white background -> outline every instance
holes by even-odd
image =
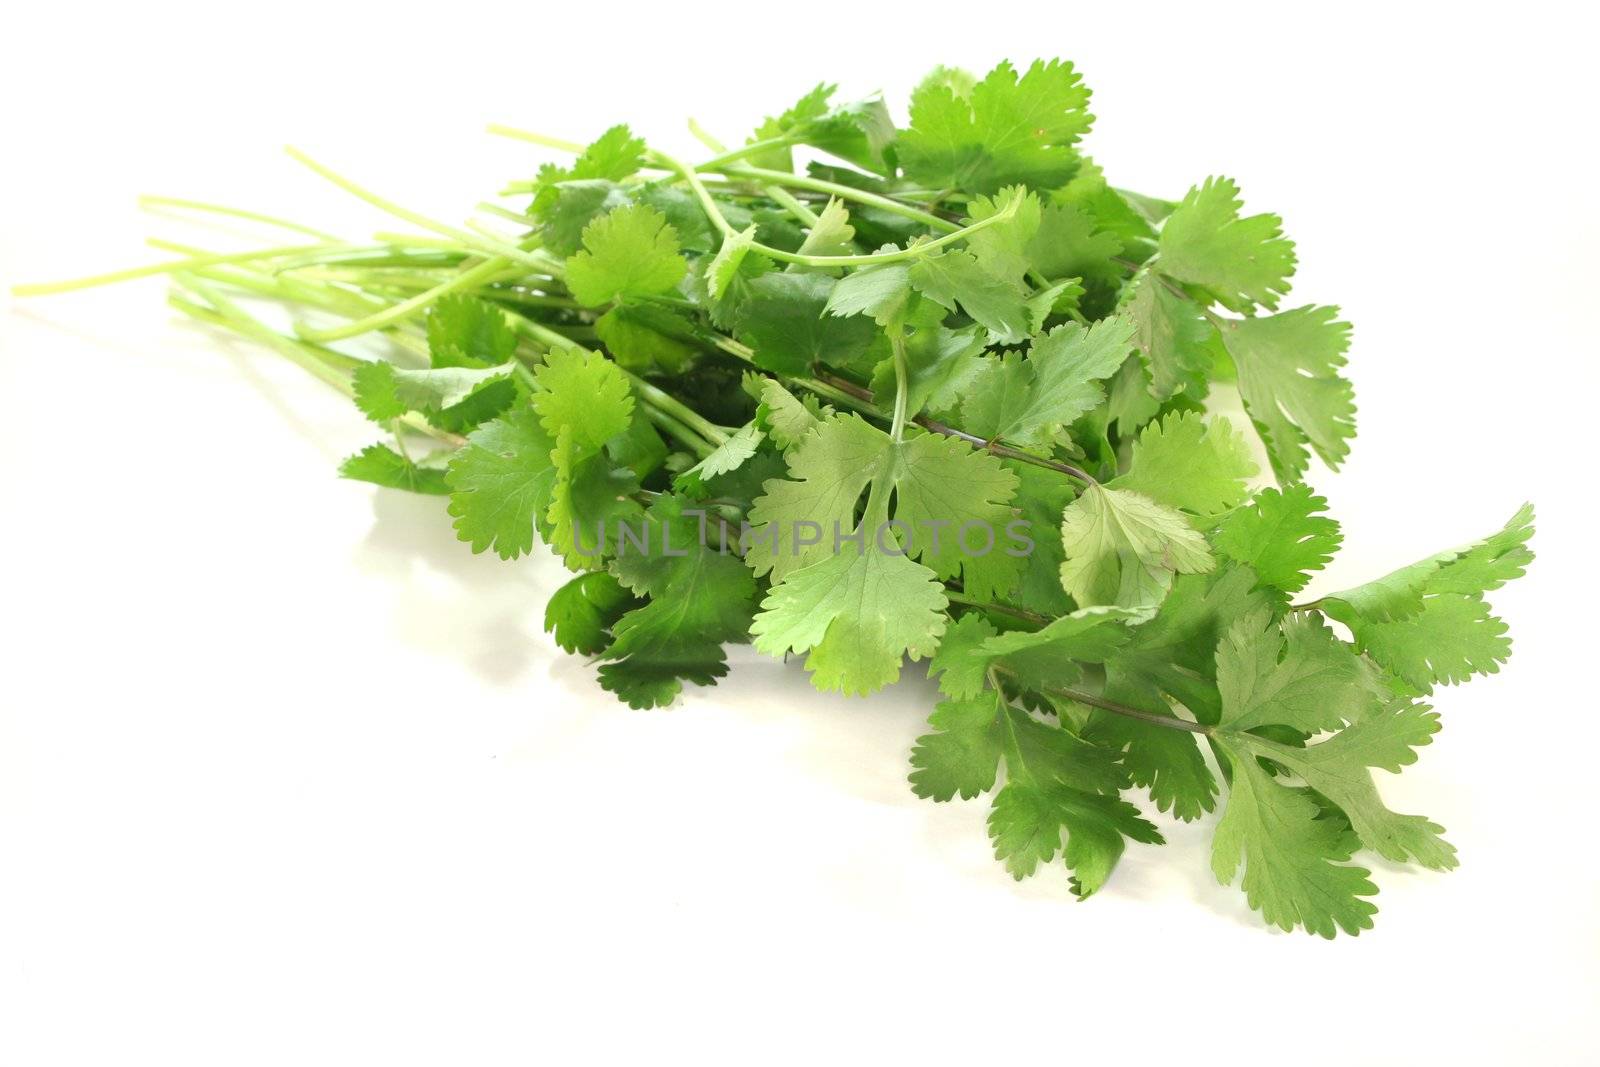
[[[1378,928],[1337,942],[1271,933],[1207,869],[1208,826],[1168,826],[1167,848],[1135,846],[1099,897],[1072,903],[1060,867],[1018,885],[988,855],[982,802],[930,805],[905,787],[906,755],[934,696],[921,672],[865,702],[812,693],[801,670],[739,653],[731,681],[654,714],[622,709],[541,633],[542,601],[562,576],[547,558],[505,564],[456,544],[442,505],[335,479],[335,464],[374,435],[344,402],[270,355],[181,323],[164,308],[160,281],[21,303],[0,319],[0,1062],[10,1065],[620,1062],[873,1062],[1594,1062],[1600,946],[1592,768],[1596,759],[1593,553],[1596,227],[1592,35],[1564,5],[1361,9],[1150,4],[933,6],[669,5],[366,5],[34,5],[10,12],[0,51],[0,281],[52,279],[148,261],[143,234],[196,235],[180,222],[135,211],[139,191],[224,200],[362,234],[386,223],[280,155],[289,141],[402,200],[452,220],[544,156],[480,132],[495,119],[582,140],[623,119],[661,146],[694,151],[681,122],[690,113],[730,141],[825,77],[902,102],[926,67],[1058,55],[1075,60],[1097,93],[1091,149],[1116,183],[1171,197],[1213,172],[1236,176],[1251,208],[1280,211],[1302,254],[1297,299],[1341,304],[1352,322],[1361,435],[1343,473],[1317,473],[1349,544],[1321,587],[1335,588],[1494,529],[1526,498],[1541,509],[1536,569],[1493,599],[1518,639],[1507,670],[1438,696],[1447,729],[1386,795],[1447,825],[1464,865],[1442,877],[1376,864]]]

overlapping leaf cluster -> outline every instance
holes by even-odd
[[[1079,897],[1099,890],[1129,847],[1161,843],[1155,816],[1216,819],[1211,867],[1272,924],[1330,936],[1371,926],[1374,888],[1360,853],[1446,870],[1456,861],[1437,824],[1385,806],[1372,771],[1400,771],[1437,730],[1433,689],[1499,669],[1510,643],[1483,596],[1525,570],[1533,513],[1525,507],[1499,532],[1356,588],[1308,599],[1303,591],[1340,545],[1341,529],[1305,480],[1314,458],[1335,469],[1348,453],[1356,408],[1343,368],[1350,330],[1332,305],[1285,306],[1297,259],[1276,215],[1249,212],[1231,178],[1207,177],[1174,202],[1117,189],[1082,149],[1091,95],[1070,63],[1044,62],[975,76],[941,67],[914,91],[903,128],[879,99],[842,103],[823,85],[704,164],[686,166],[619,126],[515,189],[532,197],[515,246],[466,247],[431,276],[420,251],[340,279],[382,327],[425,312],[412,361],[359,363],[351,381],[360,410],[399,437],[349,459],[346,476],[447,498],[460,539],[510,559],[544,542],[576,576],[550,600],[546,620],[562,648],[597,659],[600,684],[636,708],[657,707],[726,673],[725,645],[747,641],[771,656],[799,655],[817,688],[864,695],[897,680],[907,660],[928,660],[942,695],[911,757],[911,788],[936,802],[989,794],[994,854],[1020,879],[1059,859]],[[978,551],[958,531],[1024,528],[1028,552]],[[1236,425],[1208,410],[1213,391],[1237,392],[1248,418]],[[447,446],[430,454],[404,445],[420,428]],[[322,308],[339,310],[338,293],[317,289]],[[616,533],[643,530],[647,550]]]

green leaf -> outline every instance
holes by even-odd
[[[1431,693],[1436,684],[1457,685],[1478,674],[1494,674],[1510,657],[1511,645],[1506,624],[1491,614],[1488,605],[1479,597],[1455,593],[1442,593],[1425,597],[1420,612],[1393,621],[1379,622],[1354,619],[1348,621],[1357,646],[1418,696]]]
[[[787,450],[797,445],[811,433],[821,428],[825,421],[832,416],[832,409],[819,405],[815,398],[808,395],[804,400],[797,397],[775,379],[762,377],[759,395],[761,403],[760,417],[770,436],[781,448]]]
[[[685,370],[700,348],[693,340],[694,324],[676,311],[656,305],[615,305],[594,323],[596,334],[619,365],[639,372],[658,371],[677,373]]]
[[[1062,585],[1080,606],[1108,605],[1150,610],[1161,602],[1176,573],[1205,573],[1216,564],[1203,537],[1179,513],[1137,493],[1094,484],[1063,511],[1062,540],[1066,560],[1061,567]]]
[[[1024,564],[1006,529],[1014,517],[1009,506],[1017,478],[996,460],[955,439],[933,434],[918,434],[896,444],[884,433],[854,415],[829,419],[788,454],[791,479],[768,482],[748,514],[755,535],[745,558],[757,574],[771,573],[775,582],[836,552],[857,528],[856,508],[868,486],[882,478],[895,495],[894,529],[869,527],[864,535],[886,551],[897,532],[907,552],[945,579],[960,574],[969,593],[981,597],[999,595],[1014,585]]]
[[[338,470],[341,477],[426,495],[446,495],[450,492],[443,469],[419,466],[408,458],[381,444],[372,444],[344,461]]]
[[[600,180],[618,182],[635,174],[642,165],[646,147],[643,141],[633,136],[627,125],[616,125],[607,130],[581,153],[567,169],[549,165],[541,169],[534,200],[530,209],[536,215],[546,217],[553,206],[562,185],[578,180]]]
[[[1015,343],[1029,336],[1031,329],[1031,317],[1020,286],[989,274],[972,253],[959,250],[950,250],[919,258],[909,269],[909,282],[914,289],[947,309],[954,311],[957,307],[994,334],[998,343]]]
[[[1230,793],[1213,838],[1212,869],[1219,882],[1229,885],[1244,865],[1243,887],[1251,908],[1258,909],[1269,923],[1287,931],[1301,925],[1307,932],[1331,939],[1339,929],[1353,935],[1371,927],[1376,908],[1367,898],[1377,893],[1366,869],[1346,864],[1358,842],[1339,820],[1322,817],[1317,804],[1304,794],[1282,786],[1263,769],[1252,752],[1223,741],[1219,744],[1233,770]]]
[[[436,368],[449,367],[479,368],[503,365],[511,359],[517,348],[517,337],[507,320],[505,312],[489,302],[467,294],[453,293],[440,298],[431,308],[426,319],[426,329],[432,365]]]
[[[1338,807],[1363,845],[1395,863],[1413,861],[1431,870],[1449,870],[1457,865],[1454,848],[1442,838],[1442,828],[1422,816],[1397,814],[1384,806],[1369,768],[1396,772],[1415,761],[1417,747],[1428,744],[1438,728],[1438,717],[1425,706],[1403,703],[1390,712],[1347,727],[1326,740],[1306,747],[1290,746],[1247,734],[1231,739],[1236,748],[1276,762]]]
[[[637,476],[628,468],[615,466],[605,452],[591,454],[577,443],[572,427],[562,427],[550,458],[556,472],[547,513],[550,545],[571,570],[599,568],[607,551],[616,551],[620,526],[636,525],[642,510],[632,497],[638,488]]]
[[[583,230],[583,250],[569,257],[566,266],[566,281],[575,298],[587,306],[599,306],[625,296],[648,296],[672,290],[687,273],[687,263],[680,254],[676,231],[659,211],[641,204],[619,207],[589,223]]]
[[[855,230],[850,224],[849,213],[842,201],[836,198],[830,198],[798,250],[799,254],[825,256],[858,254],[854,244]]]
[[[459,538],[469,543],[474,553],[493,547],[502,559],[514,558],[531,550],[536,522],[542,522],[550,503],[556,475],[551,458],[554,442],[531,408],[519,408],[479,428],[468,437],[467,445],[451,460],[446,477],[452,495],[448,509]]]
[[[703,514],[695,511],[684,498],[670,495],[658,498],[642,523],[644,551],[635,553],[631,542],[620,543],[610,569],[627,589],[649,600],[621,617],[611,629],[616,638],[601,657],[607,661],[600,669],[601,684],[634,707],[662,706],[676,697],[684,680],[706,686],[727,672],[723,644],[745,642],[755,607],[756,582],[737,557],[707,542]]]
[[[1185,391],[1200,398],[1206,394],[1213,367],[1208,341],[1214,329],[1205,318],[1201,308],[1186,297],[1172,291],[1156,274],[1145,271],[1133,282],[1121,310],[1135,325],[1133,342],[1149,372],[1150,392],[1156,399],[1167,399]]]
[[[910,267],[902,263],[871,266],[854,270],[840,279],[830,292],[825,308],[828,314],[838,316],[867,315],[883,326],[902,314],[910,295]]]
[[[1337,320],[1338,308],[1307,306],[1271,316],[1225,320],[1220,325],[1223,341],[1237,369],[1238,385],[1246,409],[1265,444],[1275,473],[1282,482],[1297,482],[1308,467],[1307,443],[1330,467],[1336,469],[1348,453],[1348,442],[1355,432],[1353,388],[1339,373],[1349,341],[1349,324]]]
[[[1309,573],[1323,569],[1337,551],[1342,538],[1339,523],[1323,514],[1327,502],[1302,483],[1282,489],[1262,489],[1248,504],[1227,516],[1218,528],[1212,542],[1221,555],[1252,567],[1262,584],[1289,594],[1300,591],[1309,582]]]
[[[1158,423],[1149,424],[1134,443],[1130,472],[1108,483],[1109,487],[1137,491],[1160,503],[1204,516],[1217,514],[1241,503],[1249,493],[1245,482],[1259,472],[1246,443],[1225,418],[1217,417],[1208,422],[1196,412],[1175,412]]]
[[[736,317],[735,334],[753,349],[757,366],[785,375],[807,376],[814,362],[822,361],[843,366],[866,352],[879,335],[872,321],[855,317],[843,318],[824,315],[834,283],[832,279],[820,273],[767,273],[748,282],[746,298]]]
[[[1037,189],[1055,188],[1070,179],[1078,161],[1071,147],[1088,129],[1092,121],[1087,109],[1090,93],[1070,63],[1037,61],[1019,78],[1010,63],[1002,63],[966,92],[962,83],[940,75],[924,81],[913,94],[910,108],[911,128],[901,132],[895,145],[903,168],[910,178],[928,188],[952,188],[974,193],[992,193],[1007,185],[1022,184]]]
[[[532,403],[549,435],[554,438],[564,430],[570,431],[575,445],[588,452],[598,450],[608,441],[627,430],[632,419],[634,402],[628,380],[618,366],[597,353],[575,348],[557,349],[548,352],[544,363],[535,370],[534,376],[541,389],[532,396]]]
[[[769,655],[809,652],[806,664],[818,689],[864,695],[898,679],[903,657],[924,658],[934,653],[945,626],[946,595],[930,569],[902,555],[880,551],[869,536],[865,551],[834,553],[791,573],[771,589],[751,627],[757,649]]]
[[[996,633],[995,628],[981,614],[971,613],[964,615],[948,626],[936,652],[930,660],[928,671],[930,676],[937,677],[940,690],[951,699],[964,700],[977,696],[984,688],[986,670],[992,658],[983,647]]]
[[[1231,310],[1245,312],[1258,305],[1275,310],[1278,298],[1285,292],[1296,265],[1293,242],[1282,237],[1280,217],[1268,213],[1240,218],[1241,202],[1237,186],[1228,178],[1212,178],[1192,189],[1164,223],[1160,234],[1158,270],[1178,280],[1202,288],[1208,295]]]
[[[733,279],[737,275],[742,262],[756,240],[756,227],[752,224],[743,230],[723,237],[720,247],[706,272],[705,278],[709,294],[714,301],[722,299]]]
[[[1264,607],[1241,619],[1227,632],[1217,652],[1217,684],[1222,700],[1221,726],[1232,731],[1245,731],[1273,725],[1285,726],[1308,736],[1369,718],[1383,706],[1386,696],[1375,667],[1337,637],[1320,619],[1309,613],[1296,613],[1278,623]]]
[[[919,737],[910,758],[913,770],[908,778],[917,796],[938,801],[949,801],[958,795],[969,800],[994,788],[1002,749],[1001,723],[997,716],[995,695],[991,692],[960,700],[948,700],[938,704],[928,720],[935,732]]]
[[[1001,439],[1024,448],[1041,446],[1059,427],[1069,424],[1104,400],[1104,394],[1099,382],[1117,371],[1131,348],[1131,325],[1123,318],[1110,318],[1085,328],[1076,324],[1061,325],[1034,340],[1025,359],[1014,354],[984,361],[983,369],[970,384],[968,397],[963,406],[963,430],[988,439]]]
[[[596,571],[577,575],[552,594],[546,606],[544,628],[553,635],[560,648],[569,653],[595,655],[604,650],[611,640],[611,627],[638,602],[609,572]]]

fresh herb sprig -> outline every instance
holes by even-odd
[[[1370,773],[1409,765],[1440,725],[1426,701],[1436,688],[1499,669],[1511,645],[1483,598],[1529,564],[1532,508],[1522,507],[1501,531],[1352,589],[1303,600],[1303,589],[1340,546],[1340,527],[1305,481],[1313,456],[1336,469],[1354,434],[1353,390],[1342,374],[1350,331],[1333,306],[1281,307],[1297,261],[1276,215],[1246,213],[1234,182],[1210,177],[1173,202],[1114,188],[1078,145],[1091,124],[1088,89],[1068,62],[1035,62],[1023,72],[1003,63],[981,79],[941,67],[916,88],[904,128],[878,98],[839,104],[822,85],[731,149],[691,123],[713,156],[695,165],[653,150],[622,125],[583,145],[502,126],[492,130],[565,154],[503,190],[526,207],[486,203],[461,227],[416,214],[292,149],[295,160],[413,228],[354,242],[267,215],[192,201],[150,197],[151,206],[244,217],[294,234],[291,243],[235,254],[156,243],[181,257],[153,266],[17,291],[38,294],[165,273],[178,311],[264,343],[346,394],[386,436],[343,463],[345,477],[443,497],[461,540],[511,559],[545,543],[575,575],[548,603],[546,624],[564,650],[596,658],[600,684],[634,707],[659,707],[726,674],[725,645],[747,641],[773,656],[801,654],[817,688],[864,695],[898,679],[905,659],[926,659],[943,695],[911,756],[911,789],[938,802],[990,794],[994,853],[1018,879],[1060,857],[1080,898],[1104,886],[1129,843],[1160,844],[1161,833],[1128,794],[1176,820],[1216,819],[1211,867],[1272,924],[1327,936],[1371,927],[1375,889],[1357,851],[1442,871],[1457,862],[1435,823],[1386,808]],[[978,550],[964,536],[1018,525],[1027,551]],[[1250,426],[1208,414],[1209,399],[1236,390]],[[378,336],[389,356],[371,360],[339,346]],[[292,331],[269,325],[262,303],[289,309]]]

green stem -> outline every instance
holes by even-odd
[[[505,256],[510,259],[538,269],[544,269],[548,266],[546,259],[538,257],[507,243],[476,233],[471,230],[451,226],[410,210],[371,191],[314,160],[290,145],[285,151],[295,160],[344,190],[387,213],[428,230],[450,237],[469,248]]]
[[[730,435],[725,429],[717,426],[686,405],[631,371],[623,370],[638,394],[656,408],[667,413],[702,435],[705,439],[718,446],[726,442]]]
[[[1008,675],[1035,692],[1058,697],[1155,725],[1198,734],[1211,734],[1212,728],[1206,725],[1142,710],[1083,691],[1066,687],[1040,687],[1028,686],[1013,670],[995,664],[991,670]]]
[[[146,194],[137,198],[140,208],[170,207],[226,216],[267,224],[330,242],[339,242],[340,238],[320,230],[277,217],[248,210],[189,199]]]
[[[1003,603],[982,600],[969,596],[964,592],[946,587],[945,594],[948,601],[978,610],[1002,614],[1042,628],[1053,620],[1046,616],[1020,607]]]
[[[277,247],[237,253],[203,255],[64,281],[18,285],[11,288],[14,296],[32,296],[54,294],[163,274],[167,274],[223,264],[235,264],[302,254],[316,250],[338,246],[323,244]]]
[[[957,242],[965,240],[972,234],[1010,220],[1016,213],[1022,200],[1016,197],[1000,212],[934,239],[889,252],[860,255],[826,256],[793,253],[757,242],[750,244],[751,251],[778,261],[813,267],[862,267],[898,263],[917,259]],[[656,152],[655,157],[669,166],[687,182],[711,222],[725,238],[735,236],[737,232],[727,220],[695,171],[673,158]]]
[[[311,341],[328,341],[342,339],[386,327],[434,304],[445,295],[486,282],[511,265],[505,257],[491,257],[451,279],[407,299],[390,305],[383,310],[334,328],[316,330],[297,327],[297,332],[304,338]]]
[[[768,183],[817,192],[871,206],[922,223],[939,232],[952,233],[961,229],[960,225],[938,216],[891,198],[843,184],[790,173],[746,166],[737,169],[737,175]],[[703,163],[699,170],[714,169]]]

